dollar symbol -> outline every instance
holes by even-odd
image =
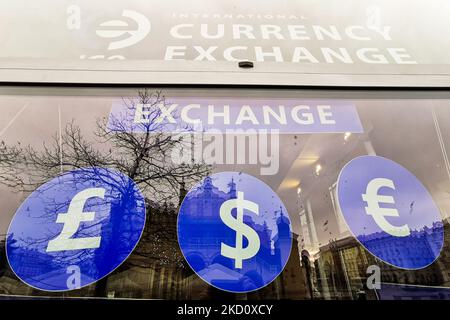
[[[385,187],[395,190],[394,184],[392,180],[383,178],[375,178],[369,182],[366,189],[366,193],[362,195],[362,199],[367,203],[365,210],[367,214],[372,216],[375,221],[382,230],[391,235],[398,237],[410,236],[410,230],[408,225],[398,226],[394,226],[386,220],[385,216],[395,217],[399,216],[398,210],[393,208],[380,208],[380,203],[394,204],[395,202],[392,196],[379,195],[378,192],[380,188]]]
[[[227,226],[236,231],[236,247],[231,247],[224,243],[221,243],[221,255],[235,260],[235,268],[242,269],[242,264],[243,260],[251,258],[256,255],[260,247],[260,240],[258,235],[255,230],[243,222],[243,213],[244,209],[254,212],[258,215],[259,213],[259,209],[258,204],[248,200],[244,200],[244,193],[238,190],[237,198],[228,200],[223,203],[220,208],[220,217]],[[243,247],[243,239],[244,235],[248,239],[248,244],[246,248]],[[235,207],[237,211],[236,219],[232,216],[231,212]]]

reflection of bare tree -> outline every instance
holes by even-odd
[[[98,166],[114,168],[126,174],[136,182],[145,194],[162,195],[167,199],[167,192],[178,192],[179,185],[183,180],[187,183],[198,180],[198,177],[206,173],[207,168],[202,164],[172,164],[170,160],[171,152],[182,143],[179,139],[174,139],[165,129],[166,123],[154,121],[161,116],[161,110],[157,106],[166,104],[165,97],[159,92],[154,93],[147,90],[138,91],[139,100],[131,99],[122,99],[130,111],[135,109],[136,104],[144,104],[149,106],[148,123],[140,123],[138,128],[127,117],[112,116],[108,126],[108,117],[98,119],[94,138],[91,142],[83,136],[81,130],[74,122],[68,123],[62,136],[61,146],[57,134],[50,143],[44,142],[40,150],[30,146],[22,146],[20,142],[10,146],[1,141],[0,146],[0,183],[13,187],[22,191],[33,191],[37,186],[59,174],[62,166],[65,170],[71,170],[77,168]]]
[[[89,139],[83,135],[79,126],[73,121],[67,124],[61,136],[55,135],[50,142],[43,142],[42,147],[36,148],[30,145],[24,146],[19,142],[10,146],[3,141],[0,142],[0,183],[17,191],[32,192],[39,186],[62,172],[85,167],[104,167],[119,170],[131,178],[139,187],[142,193],[153,203],[164,203],[169,207],[177,204],[180,186],[198,181],[201,177],[208,173],[209,168],[201,163],[173,163],[170,158],[173,151],[181,147],[182,140],[168,133],[165,122],[155,121],[161,118],[162,111],[160,105],[166,106],[165,96],[160,92],[153,92],[146,89],[138,91],[138,98],[123,99],[125,115],[116,114],[98,119],[94,136]],[[147,259],[158,259],[170,262],[174,259],[179,261],[179,257],[171,252],[166,252],[167,257],[153,244],[149,248],[136,252]],[[135,125],[127,112],[133,112],[137,104],[147,105],[146,122]],[[176,241],[176,235],[164,233],[165,229],[162,225],[157,236],[160,241]],[[66,203],[55,203],[52,207],[56,208],[66,205]],[[104,287],[96,293],[105,294]],[[149,241],[153,235],[146,235]],[[99,285],[105,287],[105,281]],[[159,210],[169,212],[174,210]]]

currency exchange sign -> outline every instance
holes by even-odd
[[[233,292],[246,292],[260,289],[274,280],[284,268],[290,255],[292,243],[292,236],[289,216],[282,202],[273,190],[263,182],[256,178],[247,174],[239,172],[220,172],[209,176],[192,188],[185,198],[180,208],[178,219],[178,240],[185,259],[198,276],[211,285],[222,290]]]
[[[420,180],[404,167],[394,161],[378,156],[362,156],[354,159],[345,165],[339,176],[337,190],[339,206],[345,220],[350,230],[357,239],[371,254],[389,264],[404,269],[422,269],[435,261],[441,252],[444,234],[442,219],[439,211],[430,194]]]
[[[9,227],[6,246],[8,260],[12,270],[21,280],[30,286],[44,291],[64,291],[78,289],[93,283],[109,274],[127,259],[139,241],[145,222],[145,207],[144,198],[136,185],[131,179],[120,172],[110,169],[93,167],[70,171],[59,176],[42,185],[29,196],[18,209]]]

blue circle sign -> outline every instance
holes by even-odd
[[[187,262],[199,277],[211,285],[219,289],[232,292],[248,292],[262,288],[274,280],[284,268],[291,252],[292,240],[291,226],[289,216],[282,202],[274,191],[263,182],[256,178],[247,174],[238,172],[220,172],[207,177],[195,186],[186,196],[180,208],[178,219],[178,239],[181,250]]]
[[[7,236],[6,248],[8,261],[14,273],[24,282],[30,286],[44,291],[64,291],[78,289],[93,283],[109,274],[127,259],[139,241],[145,224],[145,204],[144,199],[137,186],[130,178],[116,170],[94,167],[67,172],[42,185],[29,196],[18,209],[10,225]]]
[[[434,262],[440,254],[443,244],[444,233],[442,219],[440,213],[428,191],[420,181],[408,170],[392,160],[377,156],[361,156],[350,161],[342,170],[338,179],[337,192],[340,209],[350,230],[357,239],[371,254],[387,263],[396,267],[410,270],[423,268]]]

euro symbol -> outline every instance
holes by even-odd
[[[395,190],[394,184],[392,180],[383,178],[375,178],[368,183],[365,194],[362,194],[362,198],[367,204],[365,210],[368,215],[371,215],[377,224],[382,230],[391,235],[397,237],[403,237],[411,235],[408,225],[398,226],[394,226],[387,221],[384,217],[398,217],[399,215],[398,210],[393,208],[380,208],[380,203],[391,204],[395,203],[393,196],[378,195],[379,188],[386,187]]]
[[[87,200],[94,197],[104,198],[105,193],[105,189],[101,188],[88,188],[76,194],[70,202],[67,213],[59,213],[57,217],[56,223],[63,223],[64,225],[60,234],[54,239],[49,241],[46,251],[51,252],[71,250],[90,249],[94,249],[100,247],[101,237],[72,238],[77,231],[81,222],[93,221],[95,217],[95,212],[83,212],[84,206]]]
[[[260,241],[259,236],[254,229],[247,225],[243,221],[243,210],[247,209],[259,215],[259,209],[258,204],[248,200],[244,200],[244,193],[238,190],[237,199],[226,200],[220,207],[220,217],[227,226],[236,231],[236,247],[229,246],[224,243],[221,243],[221,255],[235,260],[235,268],[242,269],[242,264],[243,260],[251,258],[258,253],[260,246]],[[243,239],[244,235],[248,240],[248,244],[246,248],[243,248]],[[235,207],[237,210],[237,215],[235,219],[232,215],[231,212]]]
[[[143,15],[135,11],[129,10],[123,10],[122,15],[124,17],[129,18],[135,21],[137,25],[137,29],[135,30],[131,29],[126,21],[120,20],[112,20],[101,23],[99,27],[108,28],[117,28],[115,29],[102,29],[96,30],[96,34],[101,37],[106,38],[119,38],[125,35],[130,35],[123,39],[116,41],[111,42],[108,47],[108,50],[115,50],[125,48],[133,45],[139,42],[145,38],[149,33],[151,28],[151,24],[149,20]]]

